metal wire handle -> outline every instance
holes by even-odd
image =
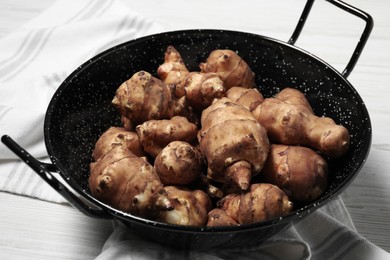
[[[325,0],[336,6],[364,20],[366,23],[365,27],[359,41],[356,46],[354,51],[348,63],[342,73],[342,75],[346,78],[348,77],[354,68],[371,33],[374,23],[373,18],[369,14],[342,1],[336,0]],[[291,37],[288,42],[289,44],[294,45],[299,37],[312,7],[314,0],[308,0],[305,6],[300,18],[294,31]]]

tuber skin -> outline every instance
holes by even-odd
[[[183,85],[184,80],[189,73],[179,52],[172,46],[168,46],[165,53],[164,58],[164,63],[159,66],[157,70],[157,73],[160,79],[164,81],[167,85],[171,85],[174,89],[175,96],[179,98],[185,96],[185,91]]]
[[[197,133],[197,126],[187,120],[187,118],[180,116],[176,116],[168,120],[150,120],[136,127],[136,131],[138,135],[145,152],[154,158],[160,153],[163,148],[173,141],[184,141],[190,143],[196,139]]]
[[[215,50],[210,53],[206,61],[206,62],[200,64],[201,72],[206,73],[211,72],[218,73],[221,77],[224,83],[226,90],[230,89],[232,87],[237,86],[251,88],[255,87],[254,73],[253,72],[245,61],[234,51],[225,49],[226,50]]]
[[[111,127],[103,133],[99,138],[95,145],[92,155],[93,159],[96,161],[116,146],[122,145],[127,148],[137,156],[142,157],[146,155],[141,144],[136,132],[129,131],[122,127]]]
[[[276,96],[276,98],[285,102],[289,104],[300,106],[302,106],[306,108],[312,113],[313,113],[312,107],[311,107],[304,94],[300,91],[296,89],[287,87],[280,91]]]
[[[208,163],[208,177],[212,180],[230,185],[233,184],[242,190],[246,190],[250,186],[251,177],[259,173],[263,167],[269,151],[270,144],[265,129],[256,121],[251,112],[244,107],[227,98],[222,98],[214,103],[202,112],[201,122],[202,127],[198,134],[199,146]]]
[[[170,88],[162,81],[154,77],[149,73],[145,71],[140,71],[136,73],[129,79],[120,85],[116,92],[116,94],[112,101],[112,103],[119,111],[122,117],[123,125],[128,129],[134,129],[135,126],[146,121],[151,120],[167,119],[177,115],[181,115],[185,116],[192,113],[188,109],[186,98],[176,99],[172,93]]]
[[[285,215],[292,211],[293,205],[284,192],[276,186],[268,183],[255,183],[257,184],[252,184],[248,190],[240,194],[230,194],[226,196],[217,203],[217,206],[235,221],[239,224],[250,224],[267,220]]]
[[[155,170],[161,181],[165,185],[187,185],[193,182],[199,178],[201,174],[205,171],[206,164],[203,156],[199,151],[187,142],[179,141],[173,141],[166,146],[157,156],[154,163]]]
[[[270,140],[276,143],[291,145],[300,145],[307,146],[319,151],[326,156],[333,158],[341,157],[348,150],[350,142],[350,137],[348,131],[344,126],[338,125],[330,118],[326,117],[319,117],[313,114],[311,108],[304,105],[300,105],[295,101],[291,103],[290,99],[280,100],[277,95],[276,98],[267,98],[257,107],[252,111],[255,117],[266,129]]]
[[[290,199],[299,201],[310,202],[320,197],[326,189],[328,184],[328,169],[327,162],[317,153],[310,148],[299,146],[291,146],[275,144],[272,144],[268,158],[262,172],[267,182],[277,185],[280,188],[288,195]]]
[[[153,166],[149,164],[146,160],[138,157],[129,150],[123,146],[116,146],[96,162],[91,163],[90,168],[89,185],[92,195],[103,202],[119,210],[143,217],[152,217],[156,211],[165,210],[172,210],[173,206],[166,193],[162,184],[154,170]]]
[[[231,217],[224,211],[218,208],[213,208],[208,214],[208,219],[207,226],[236,226],[240,224]]]
[[[210,73],[190,72],[185,79],[183,85],[188,102],[191,106],[200,111],[207,107],[212,103],[214,99],[222,98],[225,93],[225,89],[224,84],[219,74],[215,73]]]
[[[226,92],[225,96],[230,99],[245,107],[250,111],[253,111],[264,99],[263,95],[256,89],[255,88],[251,88],[239,87],[236,86],[231,88]]]
[[[174,206],[174,209],[170,211],[161,211],[159,217],[159,221],[161,221],[170,224],[190,226],[206,226],[208,218],[207,214],[212,208],[212,204],[210,199],[206,193],[200,190],[191,190],[183,187],[175,186],[166,186],[165,189],[167,191],[168,197],[172,202]]]

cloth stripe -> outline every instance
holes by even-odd
[[[20,53],[16,52],[14,57],[10,59],[9,64],[4,69],[0,70],[0,80],[7,81],[13,78],[22,70],[32,62],[43,50],[46,44],[49,40],[51,35],[59,26],[54,26],[56,27],[40,29],[32,33],[32,40],[28,41],[28,44],[23,43],[24,49],[26,51]],[[88,3],[80,12],[73,17],[68,20],[65,24],[67,24],[81,20],[84,20],[101,17],[113,2],[112,0],[107,1],[91,1],[93,4]]]
[[[47,30],[39,30],[35,34],[31,43],[28,47],[27,51],[23,54],[11,64],[0,72],[0,80],[7,81],[13,78],[36,58],[42,50],[49,39],[50,36],[55,28]]]
[[[0,135],[8,134],[34,156],[44,160],[48,159],[43,138],[43,121],[46,109],[54,92],[67,76],[78,66],[96,54],[112,46],[134,38],[162,31],[162,27],[129,10],[116,0],[82,0],[76,1],[58,0],[36,18],[13,33],[1,39],[0,44],[0,49],[7,51],[0,53]],[[0,190],[20,194],[54,202],[63,203],[64,199],[55,191],[32,170],[22,162],[15,160],[16,156],[0,143]],[[57,49],[59,43],[61,48]]]

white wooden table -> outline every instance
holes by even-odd
[[[367,105],[371,118],[373,130],[372,148],[366,163],[359,175],[345,191],[343,197],[358,231],[375,244],[390,252],[390,110],[390,17],[388,13],[390,9],[390,2],[386,0],[348,0],[349,3],[371,14],[375,21],[374,30],[356,67],[348,79],[358,91]],[[0,192],[0,259],[91,259],[98,254],[111,231],[111,222],[104,220],[98,220],[87,217],[71,207],[7,193]],[[127,2],[123,1],[128,7],[172,29],[205,28],[219,28],[254,32],[287,41],[291,34],[305,2],[301,0],[277,1],[257,1],[255,6],[247,6],[244,1],[238,5],[231,1],[216,0],[182,1],[178,0],[170,1],[148,0]],[[349,58],[363,28],[363,23],[357,19],[345,14],[322,0],[318,0],[315,4],[307,24],[297,45],[314,53],[331,64],[337,69],[342,70]],[[32,1],[24,0],[0,0],[0,38],[27,22],[53,3],[49,0]]]

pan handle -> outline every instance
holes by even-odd
[[[365,12],[339,0],[325,0],[327,1],[343,10],[348,12],[364,20],[366,24],[362,34],[358,43],[356,46],[354,51],[347,65],[341,74],[346,78],[348,77],[354,68],[357,62],[368,39],[372,30],[374,22],[371,16]],[[312,6],[315,0],[308,0],[305,6],[300,18],[292,35],[288,42],[289,44],[294,45],[298,38],[301,32],[306,21]]]
[[[106,218],[112,218],[112,215],[108,211],[104,209],[89,200],[88,203],[75,194],[56,178],[51,172],[59,171],[55,165],[41,162],[35,158],[24,149],[15,142],[11,137],[7,135],[3,135],[0,140],[13,152],[23,161],[29,166],[45,181],[54,189],[60,194],[73,206],[79,210],[86,215],[91,217]]]

